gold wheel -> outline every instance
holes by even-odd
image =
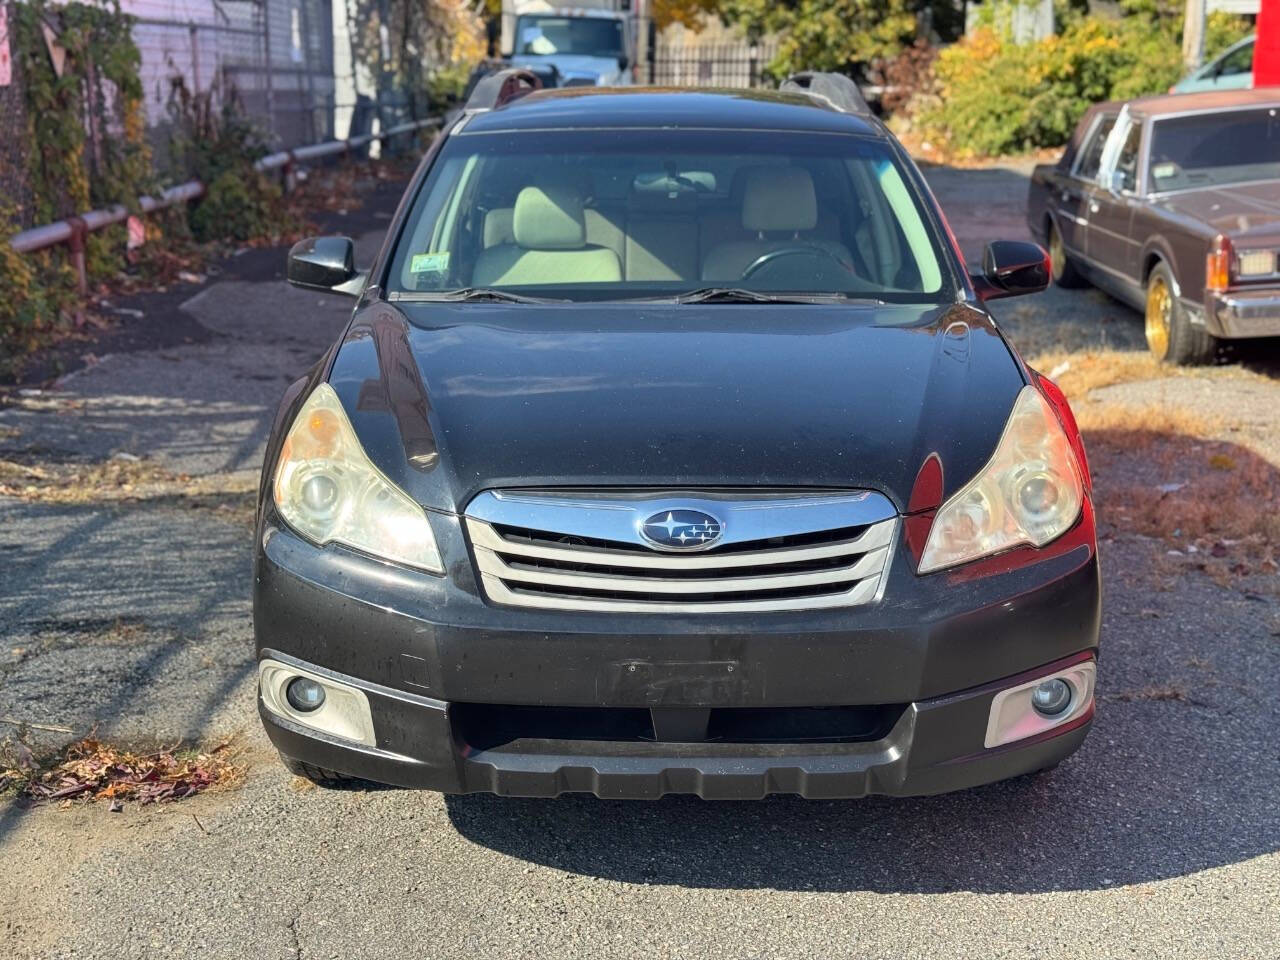
[[[1052,279],[1056,282],[1061,282],[1066,262],[1065,250],[1061,236],[1056,227],[1050,226],[1050,262]]]
[[[1173,305],[1172,295],[1165,277],[1159,272],[1152,276],[1148,287],[1145,314],[1145,336],[1150,351],[1158,359],[1163,360],[1168,356]]]

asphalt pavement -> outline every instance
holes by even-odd
[[[1129,536],[1103,542],[1106,596],[1097,724],[1082,750],[1052,772],[956,794],[917,800],[706,802],[684,797],[629,803],[575,796],[546,801],[379,790],[321,790],[289,776],[277,763],[255,716],[250,609],[251,492],[269,422],[283,387],[317,359],[341,327],[350,303],[290,289],[281,281],[283,254],[250,251],[181,302],[182,319],[208,334],[171,346],[104,356],[51,391],[14,396],[0,414],[0,458],[98,461],[122,454],[151,458],[177,476],[226,478],[226,495],[194,503],[178,494],[134,503],[0,502],[0,719],[62,726],[126,743],[235,739],[243,781],[180,803],[108,813],[104,804],[59,809],[0,800],[0,955],[15,957],[770,957],[1250,957],[1280,957],[1280,604],[1274,594],[1241,592],[1194,573],[1152,578],[1163,545]],[[1020,345],[1138,344],[1140,318],[1094,291],[1058,291],[998,308]],[[1026,171],[933,169],[928,174],[970,258],[993,233],[1016,239]],[[376,196],[357,231],[362,258],[374,248],[394,193]]]

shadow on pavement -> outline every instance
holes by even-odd
[[[1238,821],[1256,819],[1262,798],[1275,795],[1275,771],[1259,785],[1224,776],[1201,778],[1194,768],[1215,745],[1213,731],[1200,729],[1207,711],[1177,704],[1185,721],[1175,733],[1187,736],[1154,777],[1147,770],[1130,776],[1108,752],[1108,741],[1133,735],[1124,715],[1105,716],[1083,751],[1053,771],[955,794],[929,798],[816,802],[786,796],[736,804],[671,796],[655,802],[618,802],[573,795],[549,801],[472,796],[446,798],[449,816],[463,837],[504,854],[561,870],[624,882],[711,888],[927,893],[963,890],[1013,893],[1102,888],[1179,876],[1280,850],[1280,818],[1273,811],[1256,831],[1239,831]]]
[[[76,503],[6,500],[0,510],[0,580],[0,652],[16,655],[0,665],[0,715],[17,721],[46,722],[131,743],[174,738],[198,741],[255,669],[250,615],[252,530],[245,522],[251,490],[200,509],[180,495],[139,500]],[[110,363],[92,362],[51,390],[16,392],[0,407],[7,430],[0,432],[0,457],[42,465],[104,462],[120,453],[156,459],[180,494],[185,474],[245,473],[248,486],[255,486],[263,443],[285,387],[319,358],[348,320],[354,301],[297,291],[284,284],[285,249],[251,249],[224,262],[200,292],[188,286],[119,300],[139,315],[104,333],[93,349],[111,353]],[[329,227],[358,234],[363,258],[371,258],[403,186],[392,183],[355,216],[329,218]],[[11,801],[0,805],[0,844],[29,807]],[[56,745],[47,735],[34,744],[41,752]],[[255,721],[250,703],[244,705],[245,722]],[[0,726],[0,738],[18,727]]]
[[[500,798],[484,795],[446,797],[447,814],[462,836],[499,853],[561,870],[624,882],[708,888],[925,893],[958,891],[1018,893],[1105,888],[1187,875],[1280,851],[1280,726],[1280,692],[1273,680],[1280,672],[1280,596],[1261,581],[1276,577],[1248,556],[1253,576],[1222,587],[1195,569],[1196,556],[1169,557],[1169,541],[1129,537],[1102,543],[1105,600],[1098,719],[1082,750],[1052,771],[939,797],[828,802],[776,796],[757,802],[711,802],[675,795],[653,802],[604,801],[575,793],[553,800]],[[1193,438],[1106,431],[1092,435],[1100,471],[1096,492],[1100,519],[1125,506],[1131,533],[1159,534],[1164,521],[1188,527],[1179,543],[1219,528],[1231,543],[1270,521],[1214,516],[1232,510],[1266,516],[1266,500],[1280,496],[1280,470],[1236,444],[1194,444]],[[1159,489],[1161,464],[1177,469],[1191,484],[1139,516],[1133,491]],[[1156,441],[1169,446],[1172,457],[1146,456]],[[1133,450],[1143,459],[1140,467],[1124,467]],[[1230,569],[1236,556],[1211,561]],[[1277,542],[1274,524],[1262,544]],[[1186,472],[1198,457],[1203,472]]]

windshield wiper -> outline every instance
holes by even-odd
[[[560,299],[531,296],[493,288],[481,287],[469,287],[446,291],[405,291],[392,293],[389,298],[394,301],[452,302],[479,301],[511,303],[562,303],[567,301]]]
[[[816,304],[841,303],[882,304],[884,302],[876,299],[855,299],[838,292],[808,294],[804,293],[768,293],[744,288],[724,287],[706,287],[678,295],[668,301],[676,303],[812,303]]]

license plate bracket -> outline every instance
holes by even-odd
[[[597,686],[601,701],[613,705],[696,707],[741,706],[760,703],[764,690],[763,671],[748,666],[737,660],[685,661],[630,659],[610,664],[601,674]]]

